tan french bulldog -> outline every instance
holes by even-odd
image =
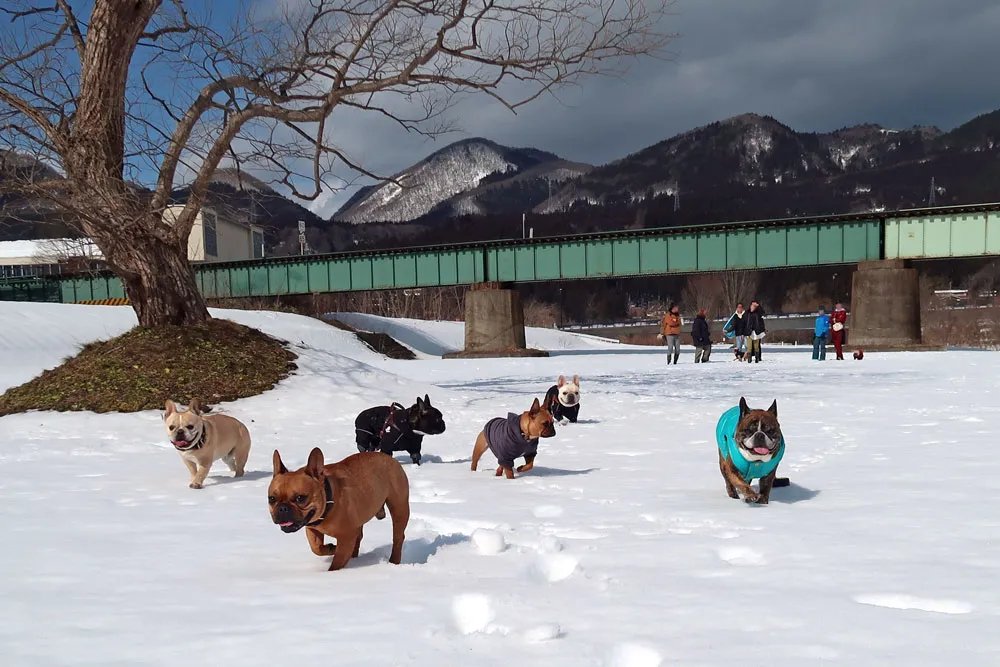
[[[393,457],[377,452],[363,452],[352,455],[335,464],[325,465],[322,450],[314,447],[305,466],[291,473],[285,467],[277,450],[273,454],[274,473],[268,491],[268,501],[272,520],[286,533],[293,533],[304,527],[311,550],[318,556],[333,556],[329,571],[338,570],[345,566],[350,558],[358,556],[363,535],[363,526],[374,517],[380,520],[385,518],[387,507],[391,516],[393,531],[393,543],[389,563],[400,564],[405,530],[409,517],[409,490],[408,479],[402,467]],[[337,544],[324,544],[324,535],[334,538]]]
[[[195,489],[201,488],[215,461],[222,459],[237,478],[243,476],[251,445],[250,435],[245,425],[235,418],[221,414],[204,416],[199,399],[194,398],[186,411],[180,411],[172,400],[165,401],[165,413],[163,417],[171,441],[191,475],[190,488]]]
[[[497,458],[499,465],[496,470],[495,476],[505,475],[507,479],[514,479],[514,459],[524,456],[525,463],[517,468],[518,473],[531,471],[536,454],[539,438],[553,437],[556,433],[552,414],[542,406],[536,398],[529,410],[521,414],[509,413],[506,418],[498,417],[490,420],[477,437],[472,456],[471,470],[476,471],[480,459],[488,448]]]

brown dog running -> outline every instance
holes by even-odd
[[[338,570],[345,566],[350,558],[358,556],[363,535],[363,525],[373,518],[384,519],[386,507],[390,513],[393,527],[393,543],[389,563],[400,564],[405,529],[409,518],[409,489],[407,477],[400,464],[392,457],[374,451],[354,454],[335,464],[325,465],[322,450],[313,448],[305,467],[290,473],[282,462],[278,450],[273,453],[274,474],[269,487],[268,501],[273,522],[284,532],[293,533],[304,527],[311,550],[318,556],[333,556],[329,571]],[[337,544],[324,544],[324,535],[334,538]]]
[[[524,456],[525,464],[518,467],[517,472],[526,472],[532,469],[534,460],[537,454],[538,439],[555,436],[554,420],[550,412],[540,405],[537,397],[529,410],[521,414],[509,413],[506,418],[498,417],[489,421],[477,437],[472,456],[471,470],[476,471],[480,459],[488,448],[497,457],[499,465],[496,471],[496,476],[505,475],[509,480],[514,478],[514,459]]]
[[[742,495],[746,503],[768,504],[772,486],[789,486],[789,478],[776,478],[776,471],[785,451],[785,443],[777,416],[777,404],[775,400],[767,410],[749,408],[745,398],[741,397],[739,405],[728,410],[720,417],[716,430],[720,469],[725,483],[727,494],[735,500]],[[749,484],[754,479],[759,479],[759,491],[755,491]]]

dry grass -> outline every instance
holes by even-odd
[[[922,334],[924,343],[933,345],[978,348],[979,349],[1000,349],[1000,307],[928,310],[922,313]]]
[[[36,410],[112,412],[131,412],[161,408],[167,398],[185,401],[195,396],[207,403],[226,401],[257,395],[273,387],[295,369],[296,355],[285,348],[282,342],[259,331],[225,320],[212,320],[196,326],[137,327],[117,338],[85,345],[78,354],[21,386],[10,389],[0,397],[0,415]]]
[[[416,359],[416,355],[409,349],[385,333],[378,333],[361,331],[337,320],[331,320],[323,319],[324,322],[342,330],[352,333],[374,351],[393,359],[410,360]]]

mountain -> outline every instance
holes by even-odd
[[[450,144],[409,168],[394,175],[392,181],[361,189],[333,216],[334,220],[355,223],[378,222],[404,222],[428,216],[439,217],[494,212],[505,206],[522,206],[517,210],[524,210],[522,202],[538,203],[548,198],[549,181],[560,182],[587,173],[591,166],[566,161],[553,154],[531,148],[510,148],[482,138],[472,138]]]
[[[567,161],[551,153],[531,148],[511,148],[479,137],[450,144],[396,175],[396,181],[360,189],[329,221],[322,219],[244,171],[219,169],[210,188],[209,204],[226,207],[265,228],[268,255],[299,253],[297,222],[304,220],[309,248],[316,252],[521,237],[521,216],[527,212],[536,236],[764,218],[888,210],[936,204],[947,205],[1000,200],[1000,110],[979,116],[945,133],[935,127],[887,128],[869,123],[822,133],[797,131],[771,117],[748,113],[695,128],[598,167]],[[1,190],[6,175],[33,173],[58,176],[46,166],[17,155],[0,153],[0,239],[64,236],[68,219],[48,205]],[[182,188],[174,193],[174,201],[183,201],[188,193]]]
[[[732,186],[750,188],[790,185],[805,181],[818,181],[845,174],[855,174],[925,158],[942,133],[935,128],[914,128],[898,131],[886,129],[876,125],[862,125],[823,134],[797,132],[769,116],[744,114],[688,131],[596,169],[568,184],[536,210],[544,213],[567,208],[580,201],[595,205],[627,201],[636,202],[664,195],[671,197],[679,190],[688,195],[697,195]]]

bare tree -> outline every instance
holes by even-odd
[[[141,325],[197,323],[209,317],[186,256],[187,239],[219,167],[246,169],[297,198],[311,201],[341,181],[333,176],[339,169],[378,178],[333,145],[329,129],[342,112],[380,114],[406,130],[432,134],[448,128],[444,112],[463,93],[484,95],[513,111],[547,93],[591,75],[619,73],[638,56],[660,55],[672,36],[661,31],[671,0],[286,0],[271,11],[250,4],[233,15],[227,27],[221,17],[196,16],[208,3],[179,0],[4,0],[0,14],[0,100],[0,148],[47,168],[20,170],[21,178],[4,178],[5,187],[23,197],[49,200],[71,216],[82,232],[96,241],[110,267],[122,278]],[[163,215],[184,184],[183,208],[174,215]]]
[[[79,259],[86,260],[102,260],[100,252],[92,240],[85,239],[43,239],[38,242],[34,257],[46,263],[57,264]]]
[[[749,271],[731,270],[719,274],[721,279],[721,297],[725,308],[734,308],[739,301],[748,306],[751,299],[755,298],[760,284],[760,273],[756,271]]]
[[[682,301],[687,310],[693,314],[703,308],[710,317],[716,317],[718,309],[722,303],[722,280],[719,274],[700,274],[689,277],[682,292]]]

